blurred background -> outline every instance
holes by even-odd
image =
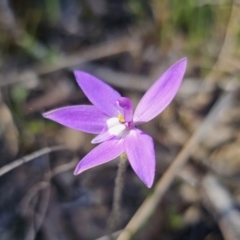
[[[188,60],[188,66],[182,86],[175,99],[163,113],[150,122],[143,125],[142,129],[154,138],[157,162],[155,185],[178,153],[194,135],[194,131],[200,127],[216,102],[227,92],[231,95],[232,99],[222,104],[223,114],[217,120],[209,119],[212,126],[203,139],[196,142],[186,164],[157,206],[155,211],[150,218],[146,218],[144,226],[134,235],[133,239],[142,240],[207,240],[240,239],[240,220],[238,208],[240,201],[239,177],[240,169],[240,118],[238,89],[240,62],[240,1],[224,0],[31,0],[0,0],[0,201],[0,240],[59,240],[96,239],[107,234],[107,222],[111,209],[113,198],[114,179],[116,175],[118,159],[85,172],[77,177],[72,174],[78,161],[94,147],[90,142],[93,136],[66,128],[43,118],[42,113],[48,110],[63,106],[90,103],[76,83],[73,74],[73,70],[80,69],[95,75],[117,89],[124,96],[131,98],[135,106],[145,92],[171,64],[186,56]],[[121,211],[115,230],[123,229],[148,195],[154,193],[154,189],[147,189],[128,165],[125,180]],[[4,172],[4,168],[19,158],[20,165],[12,170]],[[35,153],[24,159],[30,161],[21,165],[22,157]]]

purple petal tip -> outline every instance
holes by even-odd
[[[180,63],[181,61],[185,62],[186,66],[187,65],[187,61],[188,61],[187,57],[185,57],[179,60]]]
[[[46,113],[42,113],[42,115],[44,118],[48,118],[47,117],[49,113],[50,112],[44,112]]]
[[[186,69],[187,63],[187,58],[182,58],[165,71],[162,75],[152,86],[145,94],[139,103],[135,111],[134,116],[134,122],[138,124],[146,122],[150,120],[156,116],[164,110],[170,103],[176,94],[180,86]]]
[[[79,174],[81,172],[76,171],[78,170],[76,168],[73,174],[75,175],[75,176]]]
[[[89,73],[79,70],[74,70],[73,72],[75,77],[76,77],[77,79],[78,75],[85,74],[89,74]]]

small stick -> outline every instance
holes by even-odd
[[[115,239],[119,236],[122,231],[123,230],[119,230],[111,234],[113,239]],[[109,236],[108,235],[104,235],[106,236],[103,236],[99,238],[95,239],[96,240],[109,240]]]
[[[38,192],[43,190],[49,187],[50,186],[50,182],[52,178],[61,173],[66,172],[74,168],[79,160],[78,158],[74,158],[73,160],[67,163],[60,165],[56,167],[51,171],[45,174],[43,181],[39,182],[31,188],[29,189],[27,193],[21,201],[20,206],[21,204],[22,213],[25,213],[28,205],[29,205],[31,201],[38,193]]]
[[[6,165],[1,168],[0,169],[0,177],[18,167],[25,163],[26,163],[35,159],[41,156],[49,153],[52,152],[66,149],[66,147],[60,145],[56,145],[58,146],[46,147],[30,154],[19,159],[18,159],[11,163]]]
[[[56,61],[52,63],[39,63],[28,69],[39,75],[43,75],[58,71],[62,69],[71,68],[75,68],[81,64],[95,60],[115,55],[126,52],[137,52],[141,47],[141,42],[138,38],[126,37],[105,42],[85,49],[86,50],[79,51],[71,55],[58,57]],[[8,86],[8,85],[16,83],[23,81],[27,81],[27,79],[21,79],[18,77],[19,71],[14,74],[4,74],[0,75],[0,87]]]
[[[33,220],[31,221],[31,225],[26,235],[25,240],[30,240],[35,239],[35,237],[43,222],[47,209],[51,191],[50,184],[50,180],[55,176],[63,172],[69,171],[70,170],[75,167],[75,166],[78,161],[77,157],[73,159],[73,160],[65,164],[56,167],[51,171],[45,174],[44,179],[44,180],[38,183],[30,189],[21,201],[20,206],[21,211],[22,215],[25,215],[32,216]],[[35,207],[30,207],[30,203],[34,197],[38,195],[41,190],[44,200],[39,200],[38,212],[35,213],[34,210]]]
[[[205,205],[209,211],[217,221],[225,240],[236,240],[240,239],[240,214],[231,196],[227,190],[223,187],[215,176],[211,174],[209,174],[203,178],[201,182],[201,191],[205,194],[202,194]]]

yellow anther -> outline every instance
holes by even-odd
[[[125,120],[122,114],[121,115],[119,112],[118,117],[120,123],[125,123]]]

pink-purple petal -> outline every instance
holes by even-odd
[[[139,103],[135,111],[134,116],[134,123],[138,124],[146,122],[152,119],[164,110],[169,104],[172,100],[176,94],[179,88],[186,69],[187,59],[183,58],[169,68],[154,84],[145,94]]]
[[[122,140],[111,140],[104,142],[99,145],[96,147],[83,158],[78,164],[74,172],[75,175],[82,173],[84,171],[110,161],[116,158],[121,155],[124,151],[123,142]]]
[[[124,142],[124,148],[130,163],[132,167],[135,172],[144,183],[149,189],[152,185],[154,180],[155,172],[155,163],[156,165],[154,147],[152,138],[148,135],[141,131],[137,129],[133,129],[135,130],[131,130],[129,134],[125,137]]]
[[[75,106],[70,106],[57,109],[47,112],[43,114],[44,117],[50,119],[67,127],[89,133],[98,134],[100,133],[106,124],[108,117],[105,115],[95,107],[94,106],[82,105],[77,105]]]
[[[74,72],[77,82],[82,90],[88,98],[91,103],[103,113],[110,117],[113,117],[117,115],[117,110],[114,105],[115,103],[121,96],[118,92],[102,81],[95,77],[87,73],[80,71],[76,71]]]

